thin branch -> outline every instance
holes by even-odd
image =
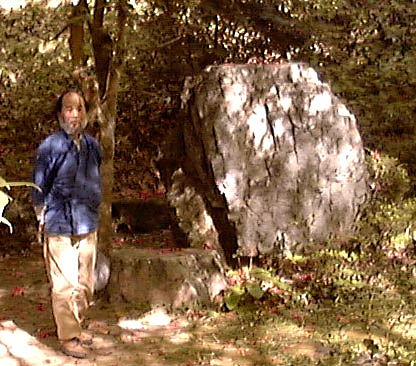
[[[156,46],[137,48],[140,51],[147,51],[164,48],[165,47],[170,45],[184,38],[183,36],[179,36],[177,37],[172,39],[161,44]]]
[[[117,18],[117,28],[118,34],[113,57],[109,66],[109,69],[107,81],[107,86],[104,97],[107,111],[115,110],[117,101],[117,96],[121,72],[124,63],[126,30],[127,26],[127,0],[119,0],[117,6],[118,15]]]
[[[50,41],[53,41],[59,38],[62,33],[63,33],[69,28],[70,24],[69,23],[65,25],[64,28],[59,31],[55,36],[50,39]]]
[[[169,45],[174,43],[183,38],[183,36],[179,36],[175,38],[165,42],[166,43],[162,43],[162,44],[155,47],[152,48],[154,49],[158,49],[163,48]]]

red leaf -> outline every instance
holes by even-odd
[[[270,308],[269,312],[272,314],[279,315],[280,313],[280,311],[278,309],[274,308]]]
[[[139,199],[146,199],[152,196],[151,195],[149,192],[142,192],[140,193],[139,194]]]
[[[12,296],[23,296],[25,293],[25,288],[23,287],[14,287],[12,290]]]
[[[237,280],[234,278],[228,278],[227,280],[228,284],[232,286],[237,284]]]
[[[292,315],[292,319],[297,320],[303,320],[304,316],[301,314],[296,313]]]
[[[165,254],[173,252],[174,251],[170,248],[164,248],[166,249],[161,249],[160,252],[161,254]]]
[[[351,323],[351,320],[340,314],[338,314],[337,313],[336,318],[340,323],[345,324]]]
[[[46,306],[46,305],[41,303],[37,305],[36,308],[38,311],[45,311],[47,307]]]
[[[39,329],[36,334],[36,338],[43,339],[53,336],[55,332],[47,329]]]
[[[121,246],[123,245],[125,240],[124,238],[119,238],[121,239],[114,240],[112,244],[115,246]]]

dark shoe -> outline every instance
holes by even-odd
[[[67,355],[73,357],[82,359],[87,357],[88,355],[88,350],[84,347],[82,346],[81,342],[78,338],[74,338],[72,339],[67,341],[63,341],[62,344],[62,352]]]
[[[85,332],[82,332],[79,338],[80,341],[82,345],[87,346],[91,346],[93,343],[93,337],[89,334]]]

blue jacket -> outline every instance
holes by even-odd
[[[33,190],[34,205],[42,205],[46,206],[44,232],[51,235],[81,235],[95,231],[98,227],[98,211],[101,200],[101,183],[100,174],[101,154],[98,142],[88,134],[82,134],[79,150],[71,137],[61,130],[43,140],[37,151],[35,168],[33,174],[33,181],[41,188],[42,192]]]

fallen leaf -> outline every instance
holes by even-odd
[[[297,320],[301,320],[301,322],[304,318],[304,315],[296,313],[294,314],[292,314],[292,319]]]
[[[162,254],[166,254],[171,253],[174,251],[170,248],[163,248],[165,249],[161,249],[160,252]]]
[[[39,329],[36,333],[36,338],[40,339],[44,339],[55,335],[55,331],[48,329]]]
[[[140,192],[138,196],[139,198],[140,199],[146,199],[152,196],[151,195],[149,192],[141,192],[141,194]]]
[[[112,244],[115,246],[122,246],[124,244],[125,240],[124,238],[119,238],[121,239],[114,240]]]
[[[280,313],[279,309],[275,308],[270,308],[269,311],[271,314],[280,315]]]
[[[26,276],[26,273],[20,272],[16,272],[14,275],[14,277],[18,278],[22,278],[22,277]]]
[[[41,303],[36,306],[36,310],[41,311],[45,311],[47,308],[48,307],[44,304]]]
[[[106,322],[95,320],[92,321],[91,320],[88,326],[88,330],[103,334],[107,334],[110,332],[110,328],[108,324]]]
[[[24,287],[14,287],[12,290],[12,296],[22,296],[24,295],[26,290],[25,289]]]

